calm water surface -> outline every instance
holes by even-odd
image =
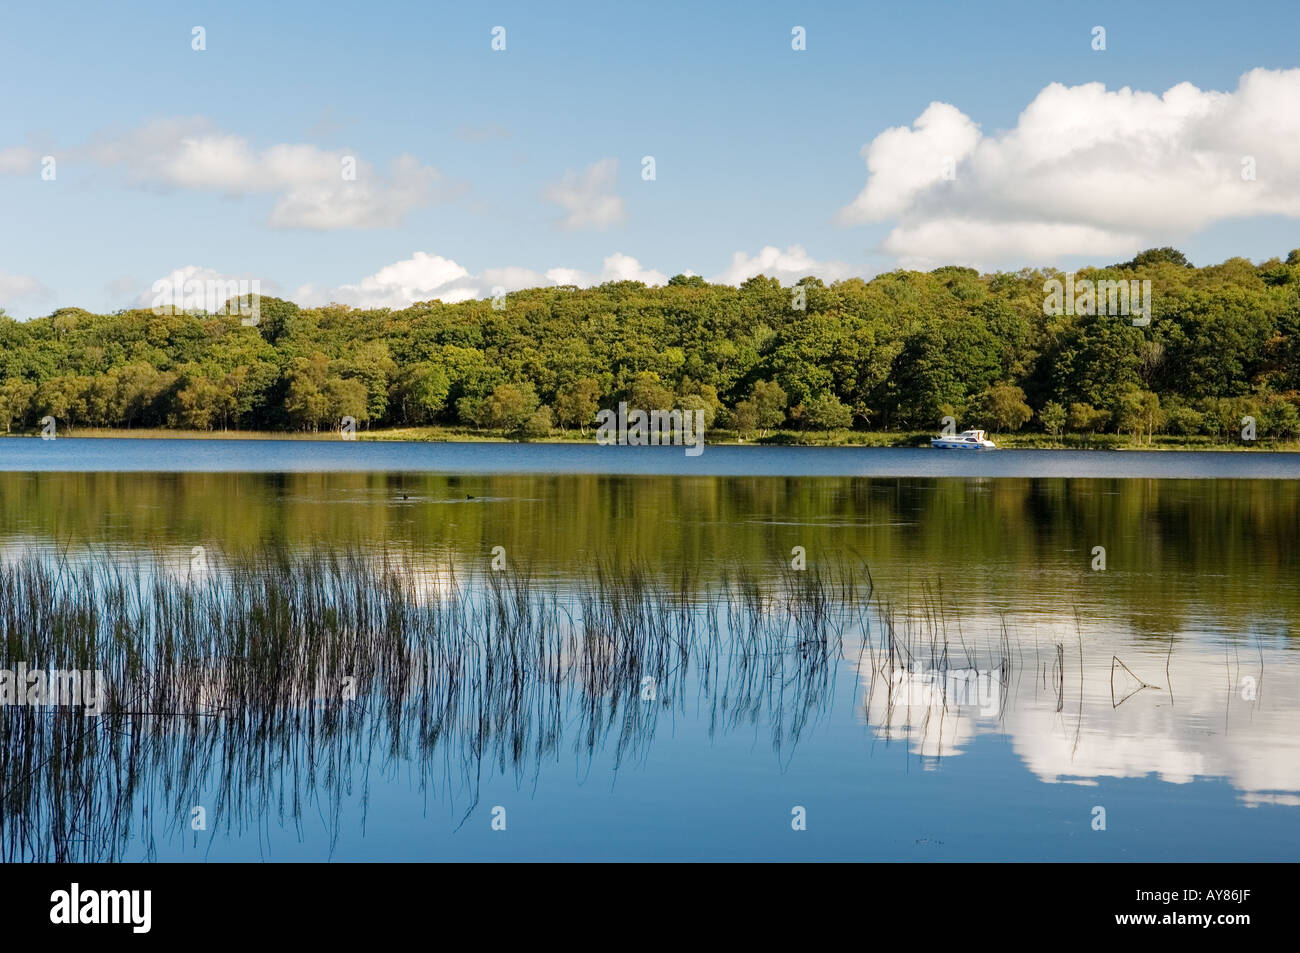
[[[801,546],[810,572],[872,574],[875,597],[869,612],[843,614],[826,678],[804,678],[796,645],[779,667],[717,649],[729,663],[706,673],[697,657],[681,665],[653,699],[600,697],[600,718],[580,689],[479,746],[430,739],[431,725],[412,724],[327,743],[307,732],[290,747],[226,749],[170,786],[189,753],[181,736],[122,801],[136,819],[116,851],[126,859],[686,858],[1292,860],[1300,853],[1300,468],[1292,454],[994,452],[971,457],[934,451],[711,448],[694,460],[676,450],[502,445],[0,439],[0,545],[7,560],[38,552],[185,578],[198,545],[217,575],[240,554],[281,546],[300,552],[343,547],[414,566],[433,592],[481,585],[495,550],[574,610],[597,566],[636,565],[667,589],[689,569],[695,610],[707,614],[723,581],[746,574],[775,591]],[[907,642],[908,662],[882,670],[886,617]],[[39,831],[56,819],[29,815],[6,820]],[[207,805],[207,830],[191,831],[191,806]],[[506,809],[507,830],[492,830],[495,807]],[[806,830],[791,829],[794,808],[806,811]]]
[[[423,443],[328,440],[261,440],[14,438],[0,440],[0,471],[204,471],[211,472],[404,471],[458,473],[584,473],[728,476],[904,476],[1241,478],[1300,479],[1300,453],[1267,452],[1007,450],[983,452],[937,451],[932,448],[827,448],[715,446],[692,458],[678,447],[604,447],[593,444]]]

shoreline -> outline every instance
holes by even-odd
[[[527,444],[595,446],[594,428],[586,437],[570,432],[520,439],[499,431],[472,431],[459,428],[433,427],[410,427],[356,432],[355,439],[344,441],[336,432],[252,431],[227,430],[205,431],[160,429],[69,428],[55,439],[133,440],[256,441],[323,443],[349,442],[431,444],[445,443],[522,445]],[[1271,441],[1266,438],[1251,443],[1216,441],[1206,438],[1156,437],[1149,443],[1129,441],[1120,435],[1070,435],[1058,440],[1042,434],[994,434],[997,449],[980,453],[995,453],[1000,450],[1171,452],[1260,452],[1281,453],[1300,452],[1300,439]],[[930,432],[820,432],[776,431],[765,437],[739,440],[734,433],[718,430],[723,439],[706,440],[706,447],[724,447],[855,449],[929,449]],[[0,439],[40,438],[40,431],[0,434]]]
[[[16,440],[0,448],[0,472],[44,472],[369,473],[528,474],[562,477],[576,475],[635,477],[858,477],[1059,478],[1256,479],[1300,481],[1300,453],[1258,450],[1253,453],[1209,450],[1179,453],[1142,450],[1108,453],[1066,449],[1007,448],[984,452],[941,451],[926,447],[834,447],[774,446],[751,450],[751,445],[714,445],[697,455],[687,455],[681,446],[600,446],[593,442],[526,446],[519,443],[481,440],[475,442],[314,439],[208,440],[92,439],[65,436],[51,440]]]

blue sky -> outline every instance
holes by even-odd
[[[202,273],[262,278],[290,298],[399,304],[408,299],[486,295],[492,285],[694,273],[734,281],[757,269],[789,279],[807,270],[833,277],[957,261],[986,268],[1103,263],[1119,259],[1131,245],[1175,244],[1201,265],[1239,254],[1260,260],[1296,247],[1297,139],[1298,73],[1279,72],[1243,91],[1242,74],[1296,69],[1300,5],[1164,3],[811,4],[758,2],[713,4],[366,4],[225,2],[217,4],[28,4],[8,10],[0,42],[6,89],[0,116],[0,306],[21,317],[75,304],[100,311],[133,305],[160,276],[188,266]],[[1197,87],[1187,109],[1068,94],[1055,106],[1087,127],[1124,126],[1119,138],[1074,155],[1054,154],[1056,136],[1039,124],[1013,137],[1022,113],[1051,84],[1097,83],[1161,95],[1182,82]],[[931,113],[934,140],[880,143],[880,179],[855,213],[847,212],[869,183],[862,148],[893,127],[912,127],[933,102],[954,108]],[[954,154],[954,181],[910,183],[908,169],[939,163],[937,150]],[[330,179],[342,156],[356,157],[361,169],[354,184]],[[1234,185],[1238,157],[1258,155],[1258,179]],[[807,50],[790,49],[795,25],[806,28]],[[506,27],[506,50],[490,49],[496,25]],[[1096,25],[1106,27],[1106,50],[1091,48]],[[206,50],[191,49],[194,26],[205,29]],[[645,155],[655,156],[655,180],[640,176]],[[46,155],[56,158],[55,180],[40,177]]]

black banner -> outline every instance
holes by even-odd
[[[518,932],[521,937],[556,927],[557,917],[613,937],[650,930],[659,917],[700,919],[761,931],[814,919],[855,917],[865,939],[879,929],[895,933],[913,923],[927,942],[968,942],[984,930],[988,937],[1085,937],[1136,933],[1147,939],[1203,934],[1223,943],[1285,928],[1292,914],[1285,909],[1293,871],[1285,865],[807,865],[774,871],[766,865],[734,866],[724,873],[661,865],[569,865],[560,873],[543,874],[533,865],[472,865],[438,871],[428,865],[386,864],[296,865],[156,865],[7,865],[0,868],[9,938],[38,933],[81,940],[113,937],[128,942],[294,938],[332,942],[418,932],[424,927]]]

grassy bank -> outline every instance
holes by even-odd
[[[1300,439],[1221,440],[1206,436],[1155,435],[1148,441],[1117,434],[1064,434],[1059,436],[1030,432],[989,435],[1003,449],[1026,449],[1171,450],[1229,450],[1300,451]],[[742,438],[733,431],[717,429],[708,431],[708,445],[809,446],[818,447],[928,447],[934,431],[823,431],[775,430],[764,435]],[[356,432],[357,441],[456,442],[515,442],[587,444],[594,443],[594,430],[552,430],[549,436],[521,438],[507,431],[443,426],[381,428]],[[64,427],[58,436],[84,438],[294,440],[299,441],[338,441],[340,437],[337,431],[306,432],[241,430],[216,430],[206,431],[154,428],[94,428]],[[0,436],[39,436],[38,430]]]

